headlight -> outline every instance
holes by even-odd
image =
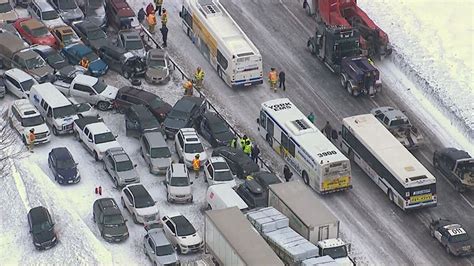
[[[42,245],[40,243],[36,243],[35,241],[34,245],[40,247]]]
[[[53,242],[57,240],[56,236],[54,236],[51,241],[53,241]]]
[[[110,237],[108,238],[114,237],[112,235],[108,234],[104,234],[104,237]]]
[[[62,175],[58,174],[58,179],[64,179],[64,177]]]

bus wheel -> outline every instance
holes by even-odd
[[[273,146],[273,141],[269,134],[267,132],[266,136],[266,140],[269,144],[272,148]]]
[[[308,175],[304,170],[302,173],[302,177],[305,184],[308,185],[309,185],[309,179]]]

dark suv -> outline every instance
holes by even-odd
[[[184,96],[174,105],[172,109],[169,113],[163,124],[164,130],[168,139],[174,139],[175,135],[181,128],[192,127],[199,124],[201,117],[205,113],[206,109],[206,103],[204,98],[195,97],[189,96]]]
[[[48,210],[45,207],[39,206],[30,210],[27,215],[30,232],[32,235],[34,244],[36,249],[41,250],[48,249],[55,246],[58,241],[56,233],[54,230],[54,224],[52,220],[51,216]]]
[[[144,60],[137,56],[127,51],[123,48],[115,46],[111,44],[107,44],[107,45],[100,47],[98,51],[99,55],[109,66],[109,68],[124,76],[126,78],[137,77],[141,77],[145,75],[146,69],[146,65]]]
[[[213,147],[222,146],[227,146],[232,140],[235,136],[230,130],[227,125],[225,121],[217,114],[212,112],[206,112],[202,117],[201,122],[197,130],[203,138],[204,137]]]
[[[126,221],[123,217],[117,204],[113,198],[102,198],[95,201],[93,205],[93,220],[98,226],[101,235],[106,241],[113,242],[120,242],[126,240],[129,236],[128,228],[126,224]]]
[[[130,106],[134,104],[142,104],[146,106],[153,114],[157,118],[160,123],[164,121],[169,111],[172,109],[170,105],[162,100],[159,96],[147,91],[133,87],[126,86],[121,88],[117,94],[114,103],[114,107],[120,112],[124,112]]]
[[[267,207],[268,205],[267,195],[268,195],[260,185],[259,183],[252,179],[248,180],[245,180],[245,182],[239,185],[236,189],[237,194],[240,196],[249,207],[251,209],[262,207]]]
[[[143,105],[132,105],[126,110],[125,114],[126,136],[132,136],[138,138],[145,132],[155,131],[159,131],[163,134],[160,124],[150,111]]]

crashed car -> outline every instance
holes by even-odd
[[[114,46],[112,44],[108,44],[101,47],[98,52],[100,56],[107,64],[111,69],[117,72],[122,75],[126,78],[141,77],[145,74],[146,66],[144,62],[140,57],[136,56],[131,53],[120,47]]]
[[[107,35],[101,28],[90,21],[86,20],[81,21],[77,21],[72,23],[72,27],[84,43],[89,46],[94,50],[98,50],[101,47],[105,45],[110,41]]]
[[[164,50],[160,49],[150,49],[146,54],[146,60],[147,70],[145,74],[145,80],[149,83],[153,84],[164,83],[168,82],[170,79],[170,74],[171,70],[168,55]]]
[[[448,254],[456,256],[463,256],[472,254],[474,251],[474,244],[472,240],[468,234],[465,230],[461,224],[454,223],[449,220],[443,219],[439,219],[437,220],[433,220],[430,224],[430,230],[431,236],[438,240],[443,246],[446,250]]]

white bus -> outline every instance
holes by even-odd
[[[365,114],[344,118],[341,132],[342,138],[342,150],[348,154],[350,159],[356,162],[366,173],[388,196],[391,201],[404,210],[427,207],[433,207],[437,205],[436,184],[436,179],[372,114]]]
[[[216,70],[220,78],[224,80],[231,87],[238,87],[254,85],[263,83],[263,77],[262,58],[259,51],[219,2],[218,0],[183,0],[182,10],[180,12],[183,28],[186,33],[200,50],[201,52]]]
[[[324,194],[351,188],[351,169],[349,160],[322,134],[314,124],[310,122],[304,114],[287,98],[282,98],[265,102],[261,104],[260,117],[257,119],[259,132],[276,152],[281,155],[284,159],[303,179],[305,183],[319,193]]]

